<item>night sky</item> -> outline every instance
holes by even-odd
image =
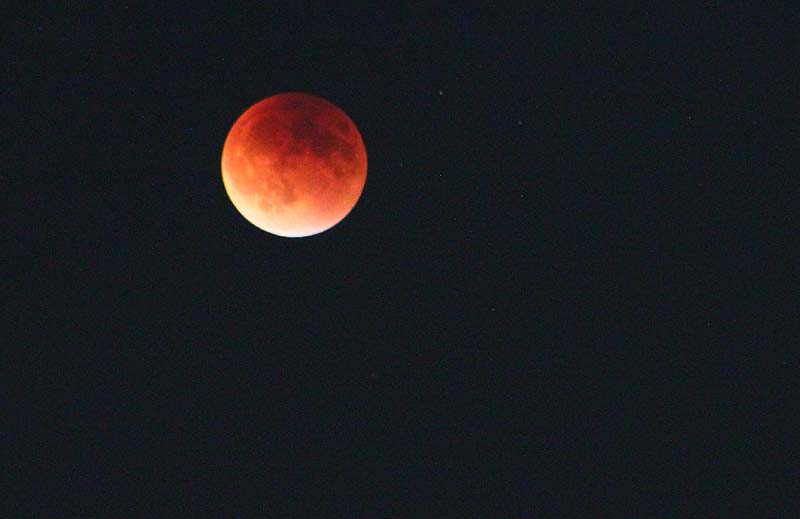
[[[692,509],[705,517],[733,517],[737,497],[766,485],[750,503],[785,518],[797,500],[780,482],[799,467],[788,463],[787,382],[798,366],[794,333],[799,301],[782,277],[798,264],[790,258],[789,186],[797,167],[781,169],[797,139],[797,89],[787,76],[796,66],[797,43],[776,28],[785,12],[754,12],[737,5],[701,9],[539,6],[534,8],[399,7],[395,8],[183,6],[147,9],[112,2],[116,7],[32,10],[9,21],[2,105],[6,129],[4,168],[4,280],[11,341],[3,349],[7,409],[4,517],[262,517],[277,518],[552,517],[683,517]],[[345,110],[361,132],[369,159],[366,186],[355,209],[332,230],[300,240],[273,236],[249,224],[233,207],[222,184],[220,160],[225,137],[240,114],[263,98],[291,90],[319,95]],[[793,53],[771,51],[780,38]]]

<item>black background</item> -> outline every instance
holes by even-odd
[[[734,4],[704,9],[519,8],[411,7],[363,10],[326,6],[209,7],[201,2],[191,6],[41,9],[10,17],[3,108],[7,125],[4,203],[8,338],[7,516],[449,517],[550,517],[570,514],[676,518],[695,508],[708,517],[735,514],[737,497],[758,489],[756,503],[782,518],[795,499],[781,484],[798,469],[787,459],[791,438],[784,409],[793,400],[785,387],[797,363],[790,331],[798,305],[783,277],[793,268],[788,197],[797,167],[789,170],[787,154],[796,144],[797,89],[789,79],[798,46],[778,28],[785,12],[756,12]],[[300,240],[269,236],[244,220],[225,196],[219,165],[224,138],[239,114],[264,97],[287,91],[311,92],[337,104],[355,121],[366,144],[370,167],[363,196],[348,218],[323,234]]]

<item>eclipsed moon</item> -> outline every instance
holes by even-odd
[[[302,93],[284,93],[269,97],[252,106],[240,116],[231,129],[224,144],[221,163],[223,182],[227,193],[235,208],[250,222],[264,231],[284,237],[305,237],[326,231],[344,219],[359,200],[366,181],[367,157],[363,140],[353,121],[337,106],[319,97]]]

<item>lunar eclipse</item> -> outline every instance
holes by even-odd
[[[344,219],[359,200],[366,181],[367,167],[367,154],[361,135],[352,120],[337,106],[319,97],[303,93],[283,93],[266,98],[246,110],[233,125],[224,144],[221,163],[223,182],[230,200],[242,216],[257,227],[272,234],[287,237],[306,237],[326,231]]]

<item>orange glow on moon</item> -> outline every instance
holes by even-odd
[[[353,122],[341,109],[324,99],[304,93],[283,93],[264,99],[244,112],[233,125],[224,144],[221,163],[223,182],[227,193],[236,209],[250,222],[264,231],[284,237],[304,237],[320,233],[336,225],[348,215],[360,197],[366,181],[367,155],[361,135]]]

